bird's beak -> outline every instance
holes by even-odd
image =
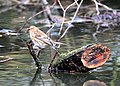
[[[25,32],[28,33],[30,29],[28,27]]]

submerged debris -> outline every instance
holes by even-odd
[[[0,28],[0,33],[1,37],[4,36],[15,36],[20,35],[20,34],[13,30],[11,30],[8,28]]]
[[[105,46],[101,44],[91,44],[84,47],[80,48],[79,48],[70,52],[70,53],[60,55],[62,56],[56,61],[58,62],[55,62],[51,68],[51,72],[87,72],[100,66],[101,66],[109,59],[110,55],[110,50]]]
[[[100,24],[101,27],[111,27],[120,26],[120,12],[118,11],[112,12],[106,11],[104,12],[103,12],[99,15],[92,16],[91,18],[93,21],[93,23],[98,24]]]

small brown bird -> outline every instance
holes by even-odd
[[[56,53],[58,53],[57,49],[57,45],[56,47],[57,43],[59,45],[60,44],[64,44],[59,42],[54,42],[50,37],[38,28],[35,26],[31,26],[25,31],[28,32],[29,32],[30,36],[31,39],[35,47],[37,47],[38,51],[36,53],[37,58],[39,55],[40,50],[46,47],[46,45],[48,45],[56,51]],[[55,58],[55,56],[54,56],[50,63],[49,67],[47,68],[50,69],[53,62]]]
[[[50,37],[38,28],[35,26],[31,26],[25,31],[28,32],[29,32],[30,36],[31,39],[35,47],[41,48],[39,49],[45,48],[46,45],[48,45],[52,47],[54,49],[58,48],[56,46],[56,44],[63,44],[59,42],[54,42]]]

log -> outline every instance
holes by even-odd
[[[76,49],[66,54],[61,54],[61,55],[56,62],[55,61],[51,68],[51,72],[71,72],[69,73],[74,72],[87,72],[101,66],[109,59],[110,55],[110,49],[108,47],[101,44],[90,44],[81,48]]]

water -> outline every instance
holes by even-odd
[[[92,86],[119,86],[120,82],[119,83],[120,77],[120,31],[119,27],[117,27],[111,30],[108,30],[103,33],[101,33],[97,34],[96,38],[92,35],[95,31],[94,27],[89,28],[84,26],[77,25],[77,27],[71,28],[62,41],[62,42],[68,44],[66,45],[61,46],[60,51],[61,52],[65,52],[69,51],[78,47],[81,47],[85,45],[97,42],[104,44],[109,47],[111,51],[111,54],[110,59],[102,66],[90,72],[92,73],[84,73],[66,74],[62,73],[58,74],[50,74],[47,72],[47,68],[51,58],[50,57],[50,48],[48,48],[44,49],[41,53],[40,60],[43,66],[42,67],[42,71],[36,69],[34,62],[25,45],[26,40],[29,39],[28,34],[24,33],[24,29],[21,35],[17,36],[1,36],[0,39],[0,59],[12,57],[14,60],[8,62],[2,63],[0,63],[0,86],[49,86],[91,86],[92,83],[95,83]],[[8,28],[11,30],[18,30],[24,21],[24,18],[21,18],[21,16],[31,15],[31,13],[27,12],[22,13],[20,14],[16,12],[11,10],[4,13],[0,14],[0,27],[3,28]],[[46,28],[42,30],[46,31]],[[26,25],[29,26],[30,24]]]

